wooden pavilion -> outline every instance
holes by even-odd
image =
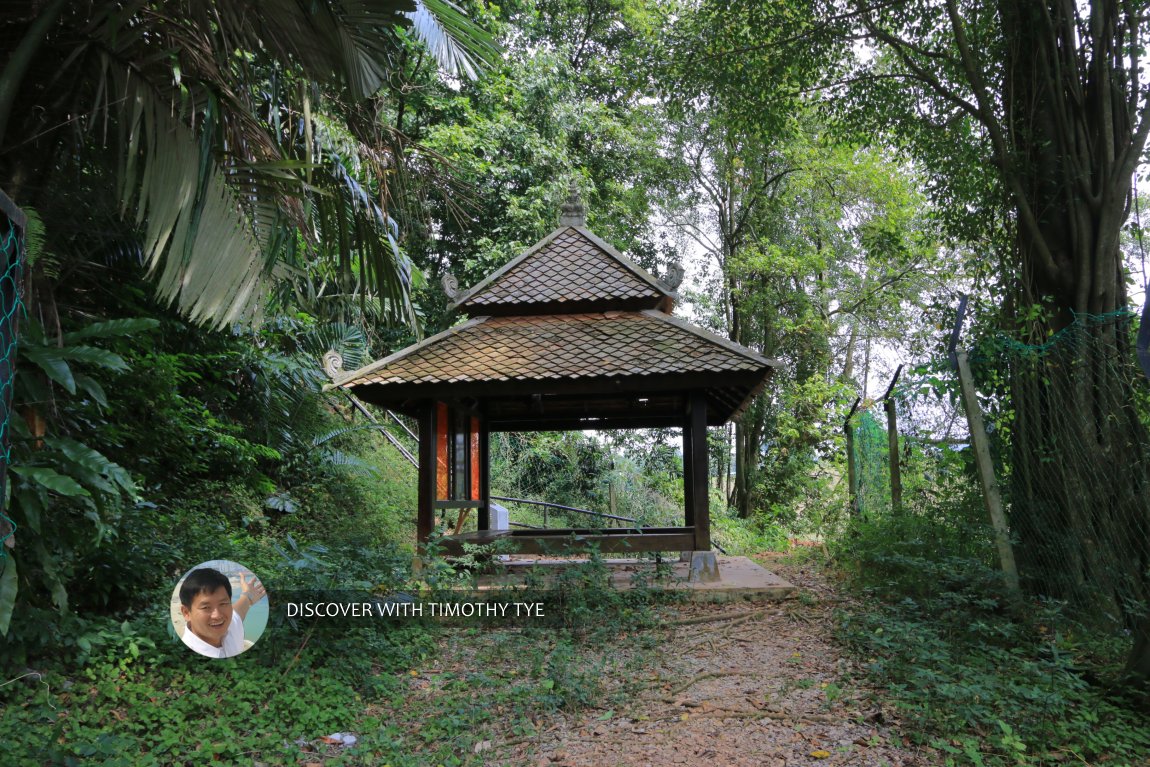
[[[573,541],[598,544],[600,551],[707,551],[711,550],[708,497],[707,425],[721,425],[742,412],[779,363],[671,315],[677,285],[665,285],[585,228],[583,209],[575,193],[562,208],[559,228],[468,291],[448,291],[467,321],[353,372],[340,374],[332,385],[350,390],[365,401],[416,417],[419,427],[418,541],[429,540],[438,510],[475,509],[478,531],[444,538],[448,553],[461,553],[463,544],[510,539],[522,553],[552,552]],[[492,530],[488,434],[501,431],[620,429],[682,427],[686,511],[682,528]]]

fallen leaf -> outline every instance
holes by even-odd
[[[825,759],[831,756],[830,752],[823,750],[817,750],[810,753],[810,756],[817,759]]]

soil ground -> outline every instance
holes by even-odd
[[[665,638],[639,674],[609,674],[602,681],[606,688],[630,686],[623,705],[541,717],[535,737],[524,739],[497,736],[479,745],[485,764],[519,767],[599,767],[655,765],[718,765],[766,767],[801,765],[842,765],[912,767],[929,764],[923,755],[908,747],[897,731],[893,713],[878,703],[832,638],[833,610],[845,601],[813,567],[780,555],[762,555],[755,560],[799,587],[798,597],[783,602],[682,605],[666,616]]]

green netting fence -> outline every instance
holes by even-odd
[[[8,543],[15,529],[13,521],[4,514],[6,507],[8,470],[11,455],[10,422],[14,377],[16,369],[16,349],[19,313],[22,307],[20,294],[25,253],[24,248],[25,218],[7,196],[0,192],[0,255],[3,261],[3,272],[0,276],[0,559],[5,558]]]
[[[865,519],[897,514],[912,524],[905,526],[906,535],[930,535],[913,543],[919,553],[973,557],[993,566],[992,531],[983,507],[974,469],[969,433],[957,394],[957,381],[953,374],[941,369],[944,365],[921,366],[904,373],[889,395],[895,409],[898,435],[898,459],[902,499],[896,511],[891,482],[888,418],[883,400],[867,402],[852,419],[856,475],[856,511]]]
[[[970,351],[971,365],[1023,590],[1028,596],[1056,599],[1089,624],[1132,630],[1150,606],[1150,384],[1139,367],[1135,350],[1136,316],[1125,312],[1104,316],[1082,316],[1040,345],[1032,345],[1001,337],[983,341]],[[974,465],[975,457],[955,374],[946,360],[935,360],[912,369],[890,393],[896,408],[902,490],[902,508],[896,510],[891,488],[887,416],[880,403],[870,403],[853,417],[858,512],[864,516],[898,514],[926,519],[950,547],[948,553],[975,556],[997,567],[998,560]]]

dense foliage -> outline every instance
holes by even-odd
[[[442,637],[426,627],[312,639],[292,632],[207,676],[164,627],[172,582],[192,563],[222,556],[240,561],[280,587],[371,586],[389,592],[456,579],[456,568],[438,561],[413,574],[415,470],[373,424],[325,384],[318,357],[333,348],[349,370],[455,324],[440,279],[471,286],[550,231],[571,183],[580,191],[591,229],[657,276],[684,267],[678,313],[782,364],[736,422],[709,433],[714,541],[733,554],[783,547],[795,536],[820,544],[868,608],[842,614],[839,634],[916,739],[958,764],[1141,763],[1150,752],[1144,713],[1150,654],[1150,559],[1145,477],[1150,396],[1134,365],[1135,324],[1124,318],[1133,273],[1121,239],[1150,122],[1138,58],[1146,22],[1139,4],[920,3],[513,0],[507,4],[325,0],[316,3],[137,0],[113,3],[37,0],[0,23],[6,58],[0,78],[0,186],[30,217],[11,416],[12,450],[4,509],[15,523],[0,571],[1,720],[28,764],[297,762],[304,742],[344,729],[366,733],[345,763],[465,764],[500,715],[515,732],[532,732],[531,711],[592,705],[612,636],[598,655],[586,641],[596,626],[643,621],[643,608],[604,590],[595,562],[562,590],[569,624],[552,636],[500,635],[476,668],[427,671]],[[649,525],[674,524],[684,501],[678,433],[496,435],[492,483],[497,494],[611,513]],[[1024,601],[1006,598],[947,351],[957,293],[972,296],[964,346],[974,347],[977,384],[1023,568],[1053,539],[1073,541],[1062,578],[1097,598],[1092,616],[1043,572],[1024,572]],[[1069,358],[1027,367],[1001,349],[1044,349],[1084,311],[1111,319]],[[889,434],[877,402],[898,363],[909,363],[891,397],[900,430],[901,504],[891,498]],[[524,524],[600,525],[574,512],[513,507]],[[1104,570],[1092,544],[1118,540],[1122,568]],[[408,709],[411,675],[438,693]],[[849,488],[844,426],[861,463]],[[207,720],[216,737],[183,739],[181,729]]]

